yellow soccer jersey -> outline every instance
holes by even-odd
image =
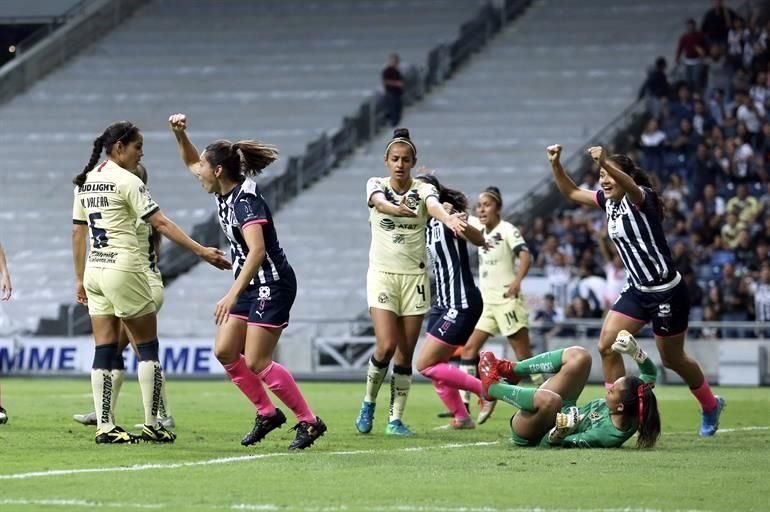
[[[140,251],[137,235],[137,219],[146,219],[159,209],[140,179],[132,173],[107,160],[88,173],[84,185],[75,187],[73,209],[73,222],[77,224],[88,224],[90,231],[90,249],[87,262],[87,268],[108,268],[132,272],[143,271],[146,266]]]
[[[485,304],[498,304],[510,301],[503,296],[507,291],[507,285],[515,278],[515,269],[514,262],[516,258],[516,249],[526,247],[526,243],[518,229],[509,222],[501,220],[495,228],[488,232],[477,217],[469,217],[469,223],[481,231],[485,239],[485,245],[478,248],[480,290]]]
[[[401,195],[390,187],[390,178],[369,178],[366,188],[367,199],[370,210],[369,218],[372,234],[372,239],[369,256],[370,268],[379,271],[400,274],[421,274],[427,272],[427,258],[425,228],[429,216],[426,204],[427,197],[439,197],[435,187],[419,180],[413,180],[407,192]],[[372,206],[371,199],[374,194],[382,192],[388,201],[397,206],[405,197],[405,204],[416,213],[417,217],[397,217],[380,213]]]

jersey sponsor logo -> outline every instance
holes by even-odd
[[[395,244],[405,244],[405,235],[403,234],[394,234],[392,237],[392,242]]]
[[[88,260],[91,263],[113,264],[117,263],[118,252],[112,251],[104,251],[94,250],[89,253]]]
[[[95,182],[93,183],[86,183],[78,187],[78,193],[99,192],[115,192],[116,186],[114,183]]]
[[[391,219],[390,219],[385,218],[381,220],[379,224],[382,229],[386,231],[391,231],[395,229],[396,225]]]

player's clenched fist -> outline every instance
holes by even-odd
[[[177,113],[170,116],[169,119],[169,124],[172,130],[176,132],[186,130],[187,124],[186,114]]]
[[[562,146],[558,144],[554,144],[547,147],[546,149],[549,162],[554,162],[559,160],[562,149]]]

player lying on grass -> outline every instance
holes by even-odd
[[[641,372],[641,377],[627,376],[618,378],[608,390],[604,399],[593,400],[579,408],[575,404],[586,383],[590,372],[592,360],[590,354],[582,347],[576,346],[547,352],[517,363],[498,359],[490,352],[482,352],[479,369],[484,394],[491,399],[502,400],[520,409],[510,420],[513,443],[520,446],[552,446],[594,448],[608,448],[619,447],[638,432],[637,448],[652,448],[660,435],[660,419],[655,395],[652,391],[658,370],[630,333],[622,330],[611,347],[617,353],[630,355],[636,362]],[[537,389],[515,386],[522,376],[541,372],[555,374]]]

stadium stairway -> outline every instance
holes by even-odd
[[[56,317],[61,304],[71,304],[73,284],[69,237],[72,194],[71,178],[88,160],[93,139],[111,122],[128,118],[141,127],[145,138],[145,164],[150,172],[151,190],[165,212],[188,231],[214,213],[214,202],[184,170],[165,122],[170,113],[181,111],[190,115],[190,136],[201,146],[217,138],[258,138],[279,145],[283,158],[268,171],[280,174],[289,156],[301,153],[309,141],[339,126],[342,116],[356,109],[379,85],[379,74],[389,53],[399,51],[403,64],[424,63],[428,49],[449,39],[478,8],[478,3],[470,0],[406,0],[394,3],[375,0],[231,0],[225,3],[214,0],[156,0],[139,9],[135,15],[63,66],[0,108],[0,149],[6,170],[0,174],[0,218],[4,226],[0,238],[7,252],[14,281],[14,299],[3,307],[15,330],[35,330],[42,317]],[[197,317],[198,300],[209,309],[209,296],[222,290],[229,278],[217,273],[215,280],[197,282],[175,293],[176,285],[169,288],[169,308],[198,332],[208,335],[214,327],[199,331],[192,317]],[[285,227],[283,237],[305,228],[300,225]],[[199,289],[210,284],[215,291],[204,293]],[[296,243],[290,242],[290,254],[298,252]]]

